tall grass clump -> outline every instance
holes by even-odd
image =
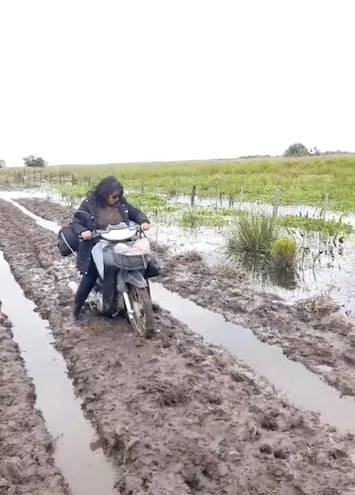
[[[298,250],[297,244],[295,240],[290,238],[280,238],[275,240],[271,248],[271,259],[273,264],[275,268],[288,269],[293,269],[296,265]]]
[[[248,270],[261,277],[264,281],[269,280],[274,284],[289,289],[295,289],[296,283],[298,248],[297,244],[294,239],[281,237],[281,228],[277,219],[277,208],[272,216],[254,213],[242,215],[238,218],[236,223],[232,228],[227,241],[226,251],[229,258],[241,263]]]
[[[239,217],[234,225],[231,229],[230,233],[227,239],[227,254],[232,257],[238,255],[246,255],[254,257],[263,257],[268,255],[271,251],[273,244],[278,238],[280,234],[280,229],[273,217],[264,214],[248,213]]]

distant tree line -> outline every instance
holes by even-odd
[[[346,154],[350,154],[350,152],[337,150],[338,151],[321,151],[316,147],[308,149],[304,144],[300,143],[294,143],[288,147],[283,156],[288,157],[301,157],[310,156],[329,155]]]
[[[30,155],[22,159],[24,162],[26,167],[34,167],[43,168],[47,166],[48,164],[49,163],[42,158],[42,157],[34,155]]]

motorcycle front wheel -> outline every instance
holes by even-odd
[[[129,320],[129,322],[134,331],[141,337],[148,338],[152,335],[154,328],[154,320],[152,302],[147,288],[140,288],[133,286],[129,286],[128,291],[128,295],[132,310],[133,310],[132,316]]]

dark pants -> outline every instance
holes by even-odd
[[[98,272],[92,259],[87,274],[82,276],[79,286],[75,295],[74,302],[77,310],[79,310],[83,305],[89,294],[96,284]],[[112,306],[116,292],[112,287],[114,284],[117,271],[118,270],[108,269],[105,265],[104,270],[103,297],[104,307],[104,313],[109,315],[112,311]]]
[[[89,294],[95,285],[98,275],[96,267],[92,259],[90,265],[88,272],[82,276],[79,286],[75,295],[74,301],[77,308],[80,309],[83,305]]]

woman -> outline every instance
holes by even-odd
[[[115,177],[111,176],[102,180],[82,203],[80,207],[75,214],[72,226],[75,233],[82,238],[85,242],[80,242],[77,259],[77,267],[82,276],[74,301],[73,316],[75,320],[79,319],[81,309],[90,292],[95,285],[98,274],[94,263],[91,257],[91,251],[94,245],[94,241],[91,236],[96,229],[105,229],[109,224],[116,225],[122,222],[128,223],[132,221],[140,225],[143,230],[148,230],[150,227],[150,223],[147,217],[143,212],[129,204],[123,196],[123,186]]]

